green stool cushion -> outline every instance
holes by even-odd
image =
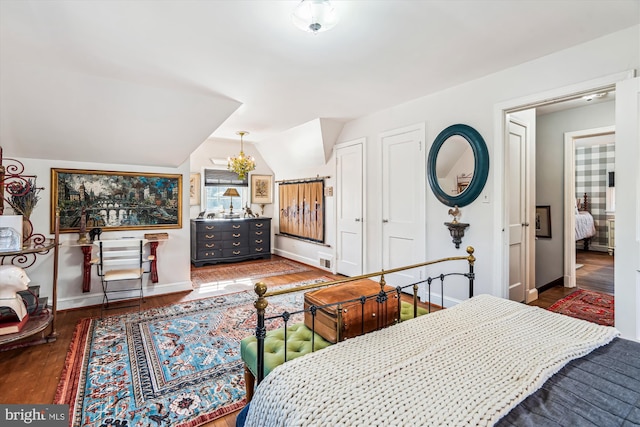
[[[286,355],[288,361],[311,352],[311,342],[312,332],[302,323],[298,323],[287,327],[287,350]],[[264,351],[265,355],[264,368],[264,375],[267,375],[277,366],[284,363],[284,328],[280,328],[267,332],[265,340]],[[254,335],[244,338],[241,342],[241,357],[255,377],[257,370],[257,340]],[[314,351],[325,348],[331,344],[316,333],[314,340]]]

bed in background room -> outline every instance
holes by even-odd
[[[575,214],[575,238],[576,242],[583,241],[583,247],[585,251],[589,250],[590,240],[596,233],[595,224],[594,219],[589,210],[589,202],[587,193],[584,193],[583,199],[578,198],[576,201]]]
[[[453,307],[415,318],[335,344],[277,366],[260,382],[250,403],[237,417],[237,426],[368,426],[372,425],[435,426],[449,425],[552,426],[623,426],[640,424],[640,343],[618,338],[618,330],[488,295],[480,295],[464,301]],[[255,303],[260,317],[260,299]],[[257,336],[266,332],[258,326]]]

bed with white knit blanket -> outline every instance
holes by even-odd
[[[278,366],[258,386],[249,408],[238,420],[246,426],[409,426],[517,425],[521,426],[560,425],[637,425],[640,421],[640,344],[618,338],[618,330],[487,295],[479,295],[450,308],[345,341]],[[595,384],[580,381],[580,369],[591,371],[586,378]],[[600,378],[608,384],[599,384]]]

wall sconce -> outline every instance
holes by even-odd
[[[465,230],[470,225],[467,223],[460,223],[458,220],[461,214],[461,213],[457,205],[453,209],[449,209],[448,214],[454,217],[451,222],[445,222],[444,225],[449,229],[452,241],[455,245],[456,249],[460,248],[461,241],[464,236]]]

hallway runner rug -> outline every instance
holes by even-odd
[[[54,404],[70,404],[71,427],[129,426],[153,426],[196,427],[245,406],[244,369],[240,354],[240,340],[255,333],[256,319],[253,291],[232,294],[197,300],[100,319],[82,319],[76,327],[55,397]],[[302,308],[304,291],[269,298],[267,313],[298,310]],[[302,282],[278,286],[278,289],[328,281],[327,276]],[[290,322],[303,321],[300,313],[300,319],[291,318]]]
[[[226,281],[256,279],[281,275],[292,274],[311,270],[311,268],[300,263],[284,259],[271,259],[269,260],[259,261],[243,263],[216,265],[191,268],[191,277],[194,289],[204,286],[215,284]]]
[[[572,293],[550,306],[548,310],[602,325],[609,326],[614,326],[614,299],[613,295],[592,291],[580,289]]]

